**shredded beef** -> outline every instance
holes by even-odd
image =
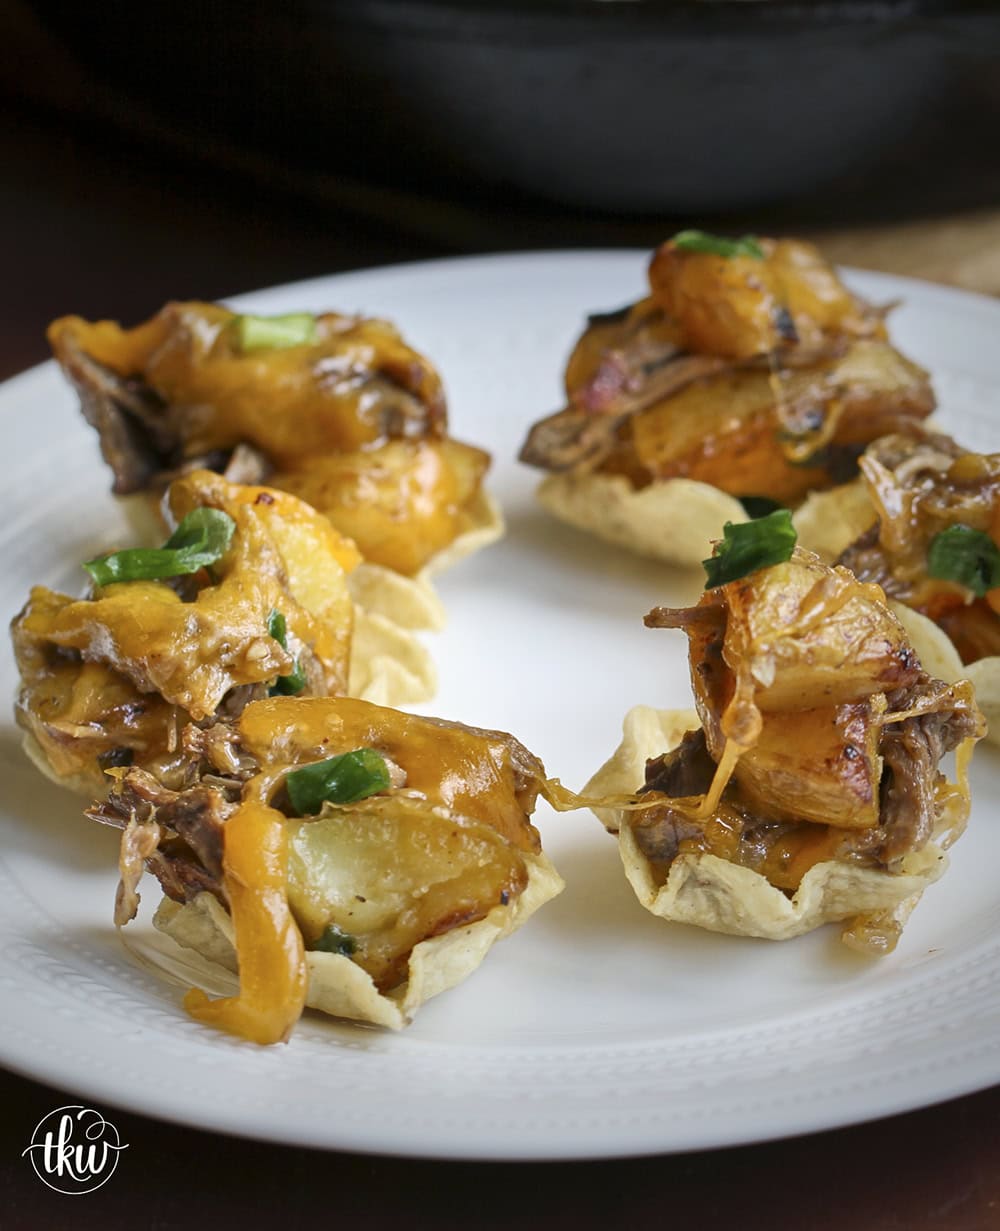
[[[240,717],[246,707],[251,703],[266,698],[268,694],[268,687],[266,683],[239,685],[229,690],[218,707],[214,716],[214,720],[234,721]]]
[[[521,462],[555,472],[596,468],[616,446],[620,426],[632,415],[670,396],[700,378],[721,373],[734,366],[733,361],[710,356],[678,354],[673,348],[654,355],[647,348],[635,354],[624,351],[612,351],[603,360],[591,381],[575,395],[572,404],[540,421],[532,427],[519,455]]]
[[[671,798],[692,797],[706,793],[711,784],[716,767],[707,749],[704,730],[699,728],[684,735],[681,742],[675,749],[647,762],[645,774],[645,783],[639,794],[655,790]]]
[[[880,822],[873,829],[844,829],[829,857],[857,860],[895,870],[904,857],[925,847],[940,823],[940,800],[936,789],[942,777],[938,769],[941,759],[965,740],[983,735],[983,719],[972,703],[954,687],[922,674],[918,682],[887,696],[890,714],[917,711],[897,722],[886,724],[878,747],[884,763],[880,794]],[[638,846],[665,876],[683,841],[705,845],[704,824],[672,806],[672,801],[706,794],[716,768],[707,750],[703,731],[688,731],[676,749],[646,763],[646,780],[642,792],[661,792],[664,803],[637,814],[631,823]],[[755,814],[742,805],[738,783],[733,780],[722,794],[734,846],[727,858],[741,866],[760,870],[779,841],[806,822],[773,821]]]
[[[846,567],[863,583],[876,583],[882,586],[888,596],[893,597],[893,578],[890,564],[880,544],[880,524],[876,522],[841,554],[835,565]]]
[[[182,734],[182,745],[185,756],[192,770],[191,784],[198,782],[206,783],[210,775],[214,777],[213,785],[219,785],[224,779],[236,786],[254,773],[257,767],[257,761],[242,750],[238,734],[231,724],[224,722],[214,722],[204,727],[193,724],[186,726]]]
[[[670,799],[688,798],[703,794],[708,790],[715,772],[715,765],[708,753],[703,729],[687,732],[675,749],[647,762],[644,785],[639,793],[659,792]],[[697,838],[703,826],[666,804],[638,814],[632,822],[635,838],[644,855],[654,863],[669,864],[676,857],[681,841]]]
[[[121,862],[122,882],[116,905],[116,923],[123,923],[134,917],[139,898],[135,890],[142,863],[156,876],[167,896],[184,902],[206,889],[225,903],[223,884],[223,826],[237,804],[233,801],[239,790],[239,783],[231,780],[227,789],[201,782],[182,791],[169,790],[143,769],[132,768],[117,782],[106,800],[94,804],[87,812],[88,818],[123,829]]]
[[[158,880],[165,896],[182,904],[190,901],[203,892],[211,892],[223,906],[229,906],[220,876],[212,875],[198,864],[180,854],[174,854],[164,849],[159,849],[146,860],[146,867]]]
[[[634,836],[639,849],[652,863],[666,867],[674,860],[683,841],[701,838],[703,825],[665,804],[641,813],[632,823]]]
[[[678,629],[701,625],[708,631],[716,630],[721,633],[725,629],[727,617],[726,608],[720,603],[706,603],[686,608],[655,607],[644,616],[644,626],[651,628],[665,628]]]
[[[122,836],[119,855],[120,879],[115,901],[114,920],[117,926],[122,926],[135,917],[140,900],[137,888],[148,859],[155,855],[163,834],[160,826],[152,822],[139,822],[135,817],[131,817],[125,827]]]
[[[881,787],[879,859],[890,867],[909,852],[920,850],[931,839],[937,819],[935,786],[939,779],[938,766],[941,758],[968,738],[982,734],[982,718],[975,710],[957,700],[950,685],[925,677],[921,683],[889,697],[890,710],[897,712],[924,707],[927,712],[916,714],[884,728],[879,749],[885,763]]]
[[[164,401],[142,382],[124,378],[87,355],[70,335],[65,335],[57,348],[57,358],[80,398],[81,410],[87,422],[97,430],[102,454],[114,474],[113,492],[122,495],[145,489],[175,451],[176,443],[166,418]]]

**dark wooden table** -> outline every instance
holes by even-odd
[[[19,1076],[0,1073],[0,1228],[146,1228],[237,1227],[283,1223],[342,1227],[360,1223],[369,1231],[404,1225],[481,1231],[502,1226],[586,1229],[645,1226],[828,1231],[972,1231],[1000,1228],[1000,1088],[903,1116],[806,1138],[715,1152],[599,1163],[516,1165],[408,1161],[278,1147],[167,1125],[105,1107],[130,1146],[110,1184],[72,1202],[43,1188],[21,1154],[42,1115],[74,1098]],[[136,321],[171,297],[217,297],[299,277],[435,254],[450,246],[341,215],[227,175],[118,140],[100,141],[26,108],[0,109],[0,246],[4,291],[0,308],[0,377],[47,357],[42,332],[49,318],[69,311]]]

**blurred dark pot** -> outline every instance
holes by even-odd
[[[1000,51],[1000,17],[991,3],[914,1],[907,3],[789,3],[779,0],[285,0],[283,4],[218,0],[199,5],[171,0],[103,0],[100,5],[34,0],[38,13],[98,71],[187,127],[329,174],[341,170],[417,190],[467,189],[471,181],[582,208],[634,213],[739,209],[817,190],[845,173],[869,166],[877,184],[879,160],[941,109],[955,86],[977,71],[994,78]]]

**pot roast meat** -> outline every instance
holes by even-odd
[[[702,836],[702,826],[683,813],[665,804],[641,813],[631,822],[636,843],[642,853],[654,866],[659,880],[665,881],[671,864],[680,852],[681,844],[685,842],[698,843]]]
[[[113,492],[118,496],[146,489],[156,476],[172,463],[178,444],[167,419],[165,402],[141,380],[122,377],[85,353],[71,332],[61,334],[55,356],[79,397],[83,417],[97,431],[102,455],[114,475]]]
[[[895,598],[900,587],[895,583],[885,555],[879,543],[879,526],[877,522],[866,531],[839,556],[836,563],[850,570],[862,583],[875,583],[881,586],[889,598]]]
[[[116,926],[123,926],[135,917],[140,901],[138,886],[149,859],[155,855],[163,834],[160,826],[152,822],[141,822],[133,815],[126,824],[122,836],[119,853],[120,882],[117,888],[113,918]]]
[[[940,778],[938,767],[940,760],[966,739],[983,735],[983,721],[979,714],[955,696],[952,686],[926,678],[918,685],[889,697],[890,708],[894,713],[927,706],[927,712],[912,715],[884,728],[879,748],[884,764],[881,792],[879,859],[890,868],[907,854],[922,849],[932,837],[938,818],[937,784]]]
[[[219,788],[195,784],[182,791],[173,791],[161,785],[154,776],[139,768],[131,768],[119,779],[107,800],[96,803],[86,813],[92,819],[121,828],[133,818],[142,823],[155,823],[181,838],[212,875],[222,875],[222,828],[235,806]],[[237,793],[243,784],[234,780],[233,787]]]
[[[658,792],[672,798],[688,798],[704,794],[709,790],[717,766],[708,753],[704,729],[699,728],[685,733],[680,744],[674,749],[646,763],[645,782],[639,793]]]
[[[717,374],[735,366],[731,361],[711,356],[678,355],[676,351],[664,349],[654,364],[646,350],[634,357],[623,351],[615,351],[605,358],[588,384],[574,393],[571,404],[534,424],[518,456],[523,463],[555,472],[596,468],[616,446],[619,427],[640,410],[666,398],[698,379]]]
[[[121,925],[133,918],[139,901],[135,888],[143,865],[158,878],[166,896],[184,903],[201,892],[209,891],[225,904],[223,885],[223,826],[236,807],[231,797],[239,795],[240,782],[234,781],[230,791],[198,783],[182,791],[169,790],[143,769],[131,768],[119,779],[106,800],[95,803],[85,814],[91,819],[123,829],[121,856],[122,881],[116,901],[115,923]]]

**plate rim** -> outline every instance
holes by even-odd
[[[632,1140],[586,1145],[578,1140],[554,1142],[541,1153],[535,1143],[523,1152],[496,1142],[428,1142],[368,1140],[354,1131],[319,1143],[287,1126],[246,1124],[238,1110],[227,1116],[223,1108],[199,1109],[198,1119],[181,1108],[165,1108],[152,1087],[139,1086],[125,1099],[114,1092],[96,1071],[76,1075],[69,1064],[40,1066],[21,1056],[5,1036],[0,1042],[0,1064],[33,1080],[56,1084],[121,1109],[159,1119],[248,1138],[319,1149],[354,1150],[387,1156],[443,1159],[556,1160],[626,1157],[741,1145],[818,1132],[915,1110],[990,1087],[1000,1081],[1000,1061],[993,1079],[986,1082],[969,1071],[963,1076],[945,1069],[937,1070],[934,1090],[915,1101],[901,1088],[896,1096],[850,1116],[831,1119],[812,1106],[754,1134],[734,1137],[722,1131],[695,1133],[683,1145],[650,1140],[645,1146]],[[416,281],[477,267],[551,267],[553,261],[573,265],[582,260],[615,264],[625,259],[640,260],[648,255],[648,249],[627,247],[591,249],[576,248],[460,256],[403,262],[312,277],[224,297],[223,303],[246,303],[272,294],[322,296],[354,281],[373,284],[373,295],[377,295],[379,282],[400,278]],[[980,294],[917,279],[845,267],[847,277],[915,299],[950,303],[1000,316],[1000,303]],[[9,397],[21,396],[21,386],[30,391],[35,380],[47,380],[57,367],[51,359],[11,376],[0,384],[0,404]]]

